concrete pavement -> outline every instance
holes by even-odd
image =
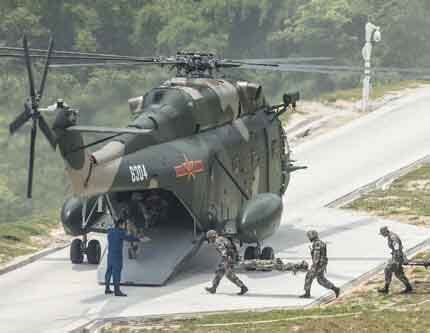
[[[386,221],[332,209],[324,208],[326,204],[350,192],[426,155],[430,146],[430,114],[427,107],[430,103],[430,89],[425,88],[382,109],[326,135],[317,138],[294,149],[294,157],[302,164],[308,165],[310,169],[294,173],[285,197],[285,212],[281,228],[277,234],[265,243],[274,247],[279,257],[294,260],[309,259],[308,243],[305,237],[305,231],[312,228],[319,230],[323,239],[327,241],[329,257],[328,277],[341,286],[382,264],[389,256],[385,240],[378,235],[379,226],[386,224],[401,235],[405,248],[410,249],[428,238],[427,230],[391,221]],[[303,300],[296,297],[302,292],[304,275],[277,272],[240,274],[250,288],[249,294],[243,297],[235,297],[236,288],[223,280],[216,295],[207,295],[202,288],[212,279],[217,257],[215,251],[205,246],[178,276],[165,287],[123,287],[130,297],[120,299],[103,295],[103,287],[96,285],[96,267],[87,265],[71,265],[68,258],[68,249],[57,252],[29,265],[0,277],[0,332],[58,332],[70,330],[95,318],[241,309],[267,307],[305,306],[314,300]],[[327,295],[327,291],[316,285],[311,292],[315,298]]]

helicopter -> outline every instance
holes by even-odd
[[[159,258],[162,253],[169,269],[163,276],[153,278],[149,284],[164,284],[171,275],[200,248],[205,238],[205,232],[213,228],[241,245],[247,244],[243,259],[274,259],[274,249],[269,246],[262,247],[262,242],[274,234],[280,226],[283,209],[282,197],[288,187],[291,173],[307,167],[294,165],[285,131],[280,120],[281,115],[295,108],[300,96],[299,92],[283,94],[282,104],[270,105],[264,95],[262,86],[254,82],[226,78],[218,74],[224,69],[241,69],[327,73],[333,70],[361,73],[363,68],[294,64],[306,60],[327,60],[322,58],[260,59],[222,59],[211,53],[179,52],[174,57],[141,57],[69,51],[54,51],[54,43],[52,38],[47,50],[29,48],[27,39],[24,35],[22,48],[0,46],[0,57],[24,58],[28,75],[30,96],[24,105],[24,111],[9,125],[10,135],[14,134],[28,121],[32,122],[28,176],[27,197],[31,199],[32,191],[36,136],[39,128],[53,149],[57,148],[65,164],[65,169],[71,184],[73,195],[65,201],[61,211],[61,219],[65,232],[75,237],[70,246],[70,261],[75,264],[83,263],[85,255],[90,264],[99,264],[102,256],[100,243],[97,239],[87,240],[91,232],[105,233],[120,216],[131,222],[133,233],[148,235],[151,250],[141,252],[132,244],[128,249],[129,260],[155,263],[147,272],[161,265]],[[60,99],[55,104],[45,108],[40,107],[48,72],[50,68],[148,66],[158,66],[176,70],[176,75],[141,96],[130,98],[128,102],[133,119],[128,126],[121,128],[79,125],[79,112]],[[36,92],[31,61],[34,57],[45,59],[40,88]],[[101,139],[89,143],[84,137],[88,134],[103,135]],[[44,117],[45,112],[56,118],[50,126]]]

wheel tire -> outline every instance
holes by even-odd
[[[244,256],[244,260],[253,260],[258,258],[259,256],[258,252],[258,248],[253,246],[248,246],[245,251]]]
[[[93,264],[99,264],[101,256],[101,246],[99,241],[93,239],[88,243],[87,250],[87,257],[88,263]]]
[[[275,258],[275,253],[272,247],[266,247],[262,249],[261,257],[259,257],[263,260],[274,260]]]
[[[74,239],[71,244],[70,251],[70,259],[73,264],[80,264],[83,262],[84,254],[83,256],[82,244],[82,240],[80,239]]]

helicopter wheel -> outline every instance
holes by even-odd
[[[101,246],[99,241],[94,239],[88,243],[88,244],[86,252],[88,263],[93,264],[99,264],[101,256]]]
[[[71,244],[70,251],[70,258],[72,263],[75,264],[81,264],[83,261],[84,256],[83,251],[83,246],[82,248],[83,243],[81,239],[74,239]]]
[[[260,259],[265,260],[274,260],[275,258],[275,253],[272,247],[266,247],[264,248],[263,249],[260,258]]]

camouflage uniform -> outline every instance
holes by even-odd
[[[403,252],[403,248],[402,243],[400,239],[397,234],[391,232],[386,228],[381,228],[381,234],[387,237],[388,245],[392,252],[392,259],[386,266],[384,271],[385,277],[385,284],[384,288],[379,290],[381,292],[387,293],[392,280],[393,273],[406,287],[405,292],[409,292],[412,291],[412,287],[409,281],[405,275],[403,268],[403,264],[408,261]]]
[[[245,286],[243,282],[237,277],[233,270],[234,261],[237,254],[237,250],[234,244],[228,239],[222,236],[218,236],[215,241],[215,245],[217,250],[222,257],[222,259],[217,268],[215,276],[212,283],[212,288],[216,289],[224,275],[233,283],[240,288],[244,288]]]
[[[308,236],[313,235],[309,237],[312,243],[311,252],[312,261],[312,265],[306,275],[305,279],[305,283],[304,287],[305,293],[302,297],[310,297],[310,292],[312,283],[315,277],[320,285],[335,292],[337,297],[339,293],[339,289],[331,282],[325,277],[325,274],[328,262],[327,253],[327,248],[325,243],[318,238],[316,231],[308,232]]]

